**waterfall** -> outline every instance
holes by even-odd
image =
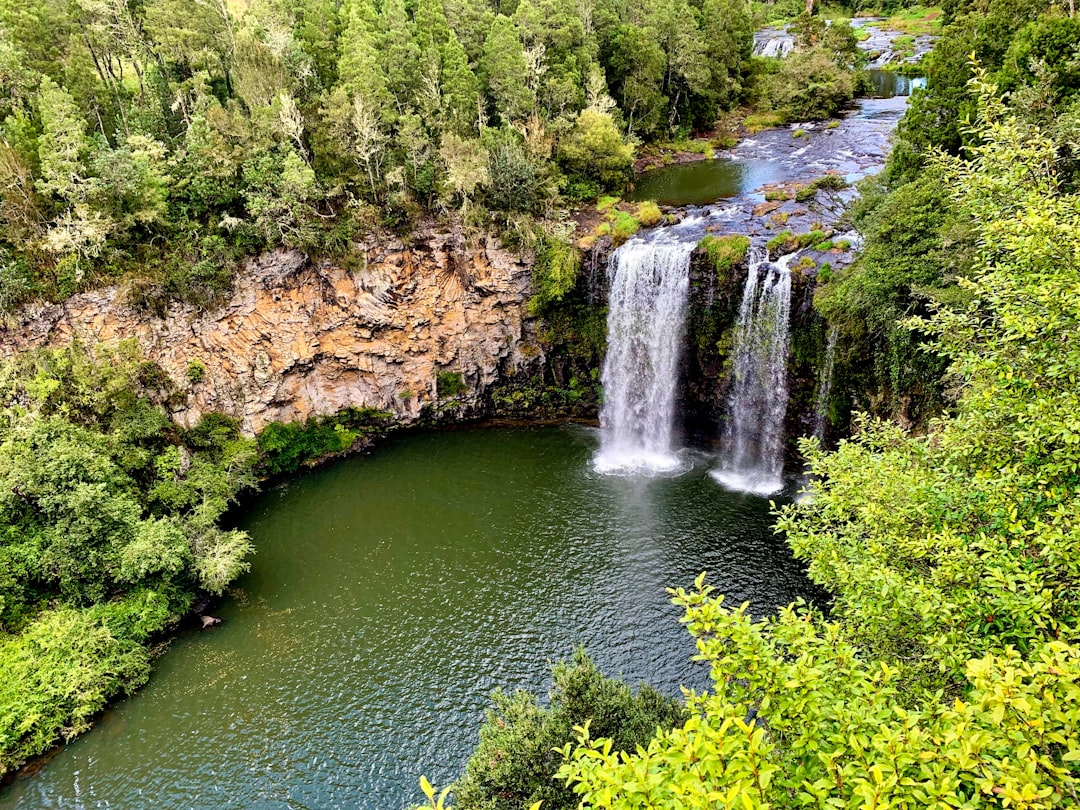
[[[789,254],[774,263],[769,260],[766,251],[759,249],[751,257],[736,328],[734,355],[734,378],[728,404],[727,420],[723,434],[721,467],[711,474],[728,488],[765,495],[778,491],[783,487],[784,425],[788,401],[787,363],[789,347],[789,322],[792,280],[789,265],[798,253]]]
[[[828,331],[825,356],[819,379],[815,397],[814,426],[813,434],[819,441],[823,441],[826,427],[826,420],[829,398],[831,391],[838,334],[837,326],[831,326]]]
[[[689,262],[696,243],[633,240],[620,247],[609,260],[610,290],[608,320],[608,347],[602,370],[604,401],[601,411],[601,446],[594,463],[597,471],[609,473],[663,473],[679,469],[681,463],[672,446],[673,423],[677,377],[689,289]]]
[[[794,37],[786,35],[780,35],[756,42],[753,51],[753,55],[757,56],[777,58],[783,58],[794,48]]]

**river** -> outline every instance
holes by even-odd
[[[549,661],[570,655],[576,643],[585,644],[603,670],[677,694],[680,685],[703,688],[708,681],[664,588],[689,585],[702,569],[734,605],[747,600],[759,615],[808,594],[807,582],[781,538],[772,535],[767,501],[725,492],[708,476],[709,458],[683,450],[691,471],[677,477],[644,479],[599,475],[593,469],[597,430],[574,426],[472,429],[402,436],[369,457],[346,460],[266,491],[238,517],[259,548],[250,570],[216,610],[225,622],[212,630],[182,634],[159,660],[148,685],[107,712],[93,730],[58,752],[38,773],[22,776],[0,793],[1,808],[362,808],[396,810],[421,799],[416,782],[422,772],[439,785],[457,776],[474,744],[489,694],[496,687],[546,692],[550,684]]]

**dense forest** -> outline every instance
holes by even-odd
[[[96,278],[131,273],[138,278],[134,295],[150,303],[177,298],[208,304],[227,289],[236,257],[277,245],[300,246],[324,253],[346,253],[355,234],[382,227],[406,232],[424,214],[452,215],[460,228],[482,229],[557,216],[569,201],[593,198],[604,188],[621,188],[630,176],[634,141],[711,128],[719,115],[745,99],[751,42],[749,10],[741,0],[630,3],[551,0],[493,4],[485,0],[398,2],[307,0],[105,2],[0,2],[0,41],[2,206],[0,210],[0,305],[7,311],[36,296],[63,297]]]
[[[173,299],[209,306],[227,294],[238,258],[281,244],[347,258],[358,235],[384,228],[407,234],[423,217],[440,217],[465,235],[498,230],[509,243],[530,251],[566,234],[567,207],[624,187],[630,178],[635,145],[706,132],[725,145],[740,117],[729,112],[748,103],[768,112],[768,123],[832,115],[859,89],[852,72],[861,56],[848,25],[807,24],[792,59],[751,62],[752,10],[745,0],[539,2],[318,0],[91,2],[87,0],[6,0],[0,4],[0,188],[0,311],[10,312],[34,298],[61,299],[85,287],[127,275],[132,301],[159,312]]]

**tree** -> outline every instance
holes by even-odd
[[[381,7],[379,25],[384,37],[380,53],[382,68],[387,78],[387,87],[393,97],[397,113],[404,114],[409,107],[413,105],[419,92],[421,51],[416,39],[414,26],[406,11],[404,0],[387,0]]]
[[[601,58],[606,62],[609,87],[627,119],[628,131],[647,135],[656,132],[661,124],[667,99],[662,90],[665,66],[665,55],[655,38],[639,26],[630,23],[616,27]]]
[[[591,109],[586,109],[579,114],[573,128],[559,145],[559,161],[571,175],[590,180],[598,184],[600,188],[620,190],[629,178],[633,163],[633,148],[624,142],[611,116]]]
[[[535,94],[529,87],[529,75],[524,50],[511,20],[500,14],[495,17],[485,43],[482,70],[488,89],[495,104],[495,110],[503,121],[510,122],[522,119],[531,112],[535,104]]]
[[[361,98],[364,106],[381,120],[388,123],[395,117],[395,110],[387,85],[387,78],[379,58],[381,46],[377,15],[371,0],[349,0],[343,8],[344,28],[341,40],[341,54],[338,66],[340,85],[351,96]]]
[[[748,6],[744,0],[704,0],[700,15],[702,36],[704,40],[711,76],[709,92],[714,104],[721,109],[729,109],[741,100],[749,68],[753,45],[753,29]]]
[[[88,188],[85,163],[90,151],[90,143],[86,133],[86,124],[69,93],[46,77],[42,82],[37,101],[43,131],[38,141],[38,156],[40,167],[40,176],[36,183],[39,191],[58,200],[62,205],[83,201]]]
[[[449,27],[454,31],[466,51],[470,63],[478,64],[482,58],[484,42],[490,30],[495,14],[491,5],[483,0],[446,0],[443,4]]]
[[[685,720],[681,701],[666,697],[644,684],[635,695],[625,683],[604,677],[582,648],[577,649],[572,660],[555,663],[549,708],[541,707],[533,696],[521,691],[509,696],[497,691],[480,732],[480,743],[466,765],[465,775],[454,788],[458,810],[525,810],[540,800],[548,810],[571,810],[579,805],[573,792],[565,785],[553,778],[560,763],[556,751],[574,738],[574,727],[589,722],[594,730],[613,739],[613,751],[631,751],[647,742],[658,729],[668,729]]]
[[[480,106],[478,81],[468,64],[467,55],[456,35],[450,31],[448,41],[442,46],[441,79],[443,114],[443,127],[445,131],[461,134],[477,130]]]
[[[283,145],[275,152],[265,153],[252,159],[244,166],[245,194],[246,206],[256,232],[271,246],[304,246],[312,240],[313,206],[318,197],[318,186],[314,172],[295,149]]]

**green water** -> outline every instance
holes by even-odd
[[[724,157],[668,166],[649,171],[635,178],[633,191],[624,196],[631,201],[653,200],[665,205],[702,205],[748,193],[767,183],[779,182],[787,177],[783,166],[766,160],[731,159]]]
[[[416,783],[421,772],[442,785],[461,770],[493,687],[548,689],[547,660],[566,656],[582,641],[606,671],[648,681],[675,695],[680,683],[702,688],[708,681],[665,593],[665,586],[688,585],[703,568],[735,604],[747,599],[761,612],[805,594],[806,582],[782,542],[770,534],[767,502],[722,491],[707,475],[710,459],[701,456],[692,471],[678,478],[645,480],[602,477],[590,471],[598,435],[590,428],[572,427],[469,430],[403,437],[370,457],[349,460],[264,493],[240,518],[259,548],[250,572],[215,611],[226,620],[218,629],[177,637],[145,688],[107,713],[90,733],[63,749],[35,774],[23,776],[0,792],[0,808],[363,808],[395,810],[421,798]]]

